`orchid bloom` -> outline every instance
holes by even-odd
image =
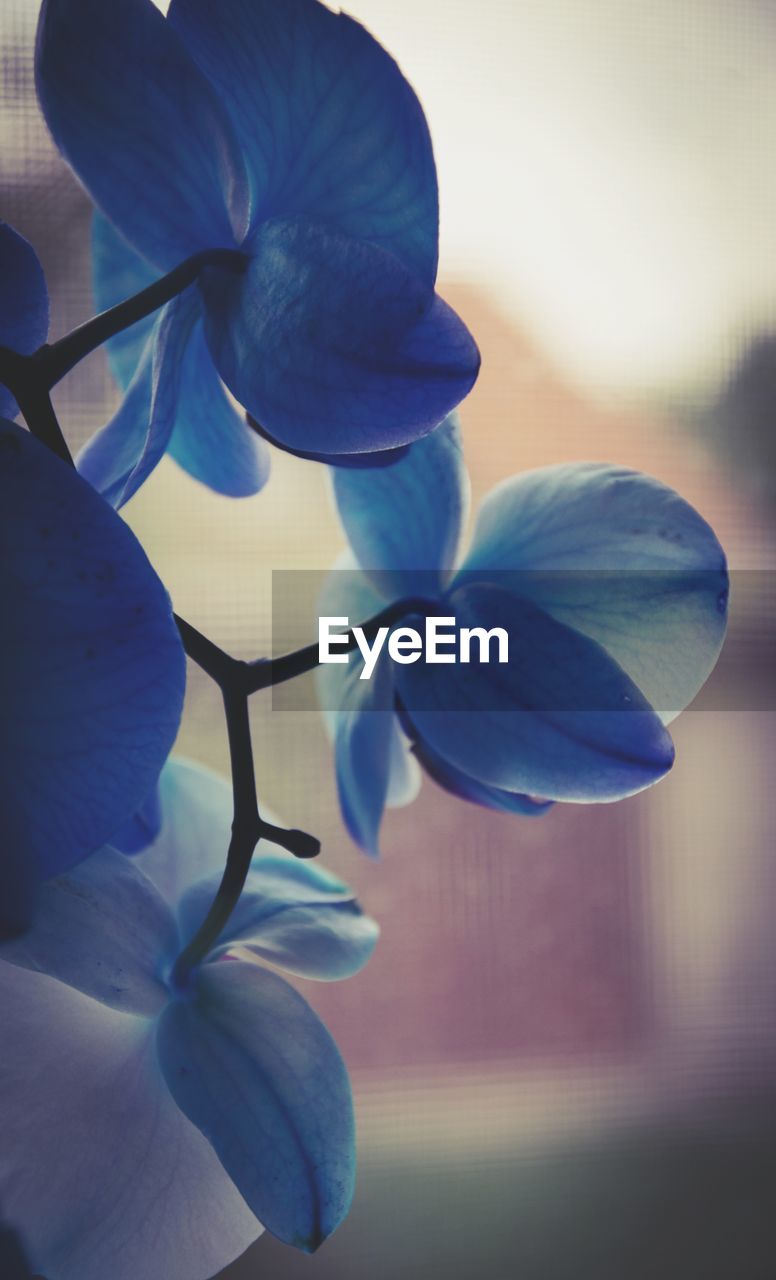
[[[80,470],[116,506],[129,499],[166,451],[204,483],[233,496],[256,492],[267,478],[266,444],[230,403],[223,384],[269,437],[285,448],[329,459],[398,448],[431,432],[472,387],[479,367],[478,350],[461,320],[434,292],[438,252],[438,194],[431,140],[420,104],[394,61],[358,23],[311,0],[172,0],[166,19],[148,0],[43,0],[35,65],[40,101],[55,141],[100,208],[94,239],[97,301],[106,308],[190,256],[214,249],[235,251],[233,263],[205,268],[196,285],[112,343],[113,367],[127,397],[114,420],[90,442],[79,461]]]
[[[4,603],[0,670],[0,935],[25,928],[33,916],[38,883],[67,871],[106,842],[118,826],[130,818],[154,784],[175,739],[181,717],[186,665],[168,595],[131,530],[87,483],[19,426],[0,416],[0,595]],[[9,227],[0,224],[0,344],[27,356],[45,341],[48,328],[48,299],[41,266],[27,242]],[[0,413],[17,411],[10,393],[0,384]]]
[[[543,813],[551,801],[617,801],[661,779],[673,763],[673,745],[665,726],[696,694],[716,663],[725,633],[728,581],[724,552],[707,522],[675,492],[651,477],[603,463],[548,466],[507,479],[488,495],[479,511],[470,549],[457,569],[457,550],[467,509],[469,486],[454,418],[387,468],[333,471],[336,504],[352,550],[328,577],[319,613],[360,622],[407,598],[407,615],[395,624],[413,622],[419,596],[431,612],[471,628],[502,628],[509,637],[509,661],[432,664],[419,654],[412,664],[396,666],[383,649],[371,680],[362,680],[363,660],[354,652],[348,665],[320,667],[318,688],[335,743],[335,764],[342,811],[349,832],[365,850],[375,855],[384,807],[413,799],[420,783],[418,764],[451,793],[487,807],[525,814]]]
[[[302,863],[272,846],[254,860],[245,891],[217,946],[189,979],[184,990],[171,988],[169,976],[177,950],[198,926],[216,890],[232,817],[230,787],[205,769],[180,761],[167,764],[160,781],[162,828],[152,843],[133,858],[107,846],[73,871],[44,885],[34,926],[25,936],[0,947],[3,1052],[0,1058],[0,1201],[35,1269],[54,1280],[206,1280],[245,1250],[265,1226],[288,1243],[311,1251],[338,1225],[350,1203],[354,1171],[352,1107],[347,1073],[331,1036],[299,993],[264,963],[307,978],[334,980],[357,972],[372,952],[378,931],[346,887],[316,864]]]

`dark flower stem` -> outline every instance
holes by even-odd
[[[247,693],[226,683],[222,690],[228,733],[233,786],[234,812],[232,831],[225,868],[220,885],[206,917],[196,934],[179,955],[174,965],[170,980],[174,989],[181,993],[186,989],[190,975],[215,945],[239,900],[248,874],[255,849],[260,838],[272,839],[299,857],[314,857],[319,851],[319,841],[303,832],[282,830],[264,822],[260,815],[257,802]]]
[[[320,849],[319,840],[297,829],[286,830],[264,821],[259,815],[255,789],[252,746],[248,716],[248,700],[251,693],[249,677],[252,665],[230,656],[178,615],[174,615],[186,652],[219,686],[223,696],[228,732],[235,807],[235,824],[243,835],[255,831],[254,846],[260,837],[270,839],[296,856],[304,859],[316,856]]]
[[[171,973],[171,983],[177,991],[184,992],[193,971],[215,945],[241,896],[256,846],[261,837],[274,841],[300,858],[315,857],[321,847],[315,838],[297,830],[282,830],[262,820],[257,806],[248,704],[250,695],[316,669],[319,664],[319,651],[317,642],[273,659],[262,659],[247,663],[232,658],[183,619],[175,617],[187,652],[221,687],[228,731],[234,800],[234,819],[225,870],[216,896],[200,929],[178,957]],[[364,636],[371,644],[381,626],[390,626],[412,614],[426,614],[433,603],[423,598],[408,598],[390,605],[363,625]],[[350,630],[343,650],[352,651],[357,645],[354,632]]]
[[[318,840],[302,831],[280,829],[262,820],[257,805],[248,701],[252,694],[310,672],[319,665],[319,649],[316,643],[275,658],[246,662],[232,658],[183,619],[175,617],[187,653],[221,687],[227,724],[234,797],[234,817],[225,870],[220,885],[206,918],[193,938],[177,958],[171,974],[171,983],[177,991],[184,992],[193,971],[215,945],[241,896],[257,843],[263,837],[279,844],[299,858],[315,857],[321,848]],[[426,614],[434,603],[422,598],[408,598],[391,604],[364,624],[362,630],[370,644],[381,627],[390,626],[412,614]],[[354,632],[350,630],[343,650],[352,651],[357,645]]]

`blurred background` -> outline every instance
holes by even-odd
[[[475,501],[511,472],[559,460],[604,459],[644,469],[682,491],[714,526],[735,569],[730,641],[707,696],[676,723],[677,766],[658,788],[615,806],[558,806],[539,821],[492,814],[453,800],[427,780],[416,804],[387,817],[382,864],[370,865],[349,842],[338,815],[329,746],[317,714],[274,710],[267,698],[252,709],[261,797],[286,820],[322,836],[325,862],[352,882],[384,930],[374,961],[350,983],[304,989],[335,1035],[352,1072],[359,1128],[360,1183],[350,1219],[313,1259],[299,1256],[263,1237],[223,1280],[393,1280],[394,1276],[527,1280],[771,1280],[776,1272],[776,885],[773,697],[763,693],[776,632],[773,591],[776,367],[776,4],[771,0],[643,0],[480,0],[353,0],[349,7],[398,58],[424,103],[436,144],[442,199],[441,291],[467,320],[483,351],[482,378],[462,413]],[[266,491],[241,503],[215,497],[166,460],[125,511],[185,616],[238,656],[271,652],[272,569],[326,569],[343,547],[323,468],[276,453]],[[29,237],[43,260],[53,297],[54,337],[91,315],[88,201],[53,150],[36,107],[31,63],[37,0],[4,0],[0,9],[0,215]],[[74,447],[105,422],[118,400],[101,353],[70,375],[55,398]],[[222,770],[227,764],[218,694],[193,669],[179,751]]]

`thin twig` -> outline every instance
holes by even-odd
[[[174,613],[174,618],[186,653],[202,670],[222,688],[232,683],[237,688],[242,687],[241,668],[246,665],[234,659],[180,616]]]
[[[228,732],[233,785],[234,813],[231,836],[224,873],[218,890],[205,919],[193,938],[178,956],[171,974],[171,983],[178,990],[185,988],[191,973],[210,951],[223,931],[241,895],[256,846],[262,833],[262,825],[257,803],[254,781],[252,747],[247,697],[224,689],[223,696]]]
[[[304,832],[279,828],[261,819],[257,802],[248,699],[248,694],[228,680],[221,686],[228,733],[233,789],[234,816],[225,869],[216,895],[205,919],[196,933],[177,958],[171,974],[171,984],[180,991],[184,989],[192,972],[211,950],[221,935],[241,896],[257,844],[261,838],[272,840],[299,858],[316,857],[320,849],[320,841]]]

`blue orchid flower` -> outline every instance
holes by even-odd
[[[134,813],[156,779],[176,736],[184,701],[185,659],[167,594],[134,535],[92,488],[20,427],[0,416],[0,596],[4,602],[0,669],[0,935],[18,932],[31,923],[39,882],[62,873],[98,849]],[[42,268],[31,246],[7,224],[0,224],[0,347],[28,356],[46,341],[49,319],[48,294]],[[0,415],[18,411],[12,394],[0,384]]]
[[[0,416],[0,593],[4,606],[0,668],[0,765],[0,933],[20,931],[30,923],[39,882],[64,872],[99,848],[134,812],[155,781],[175,739],[182,709],[186,663],[168,597],[134,535],[90,486],[17,425]],[[29,355],[47,340],[49,307],[44,275],[33,249],[11,227],[0,225],[0,345],[22,355]],[[0,384],[0,415],[18,411],[10,392]]]
[[[293,1245],[313,1250],[346,1213],[353,1186],[353,1117],[348,1078],[335,1044],[307,1003],[287,982],[258,961],[313,979],[332,980],[353,974],[367,961],[379,932],[346,887],[316,864],[302,863],[272,846],[254,861],[243,896],[221,939],[182,994],[169,990],[165,974],[212,898],[229,836],[232,813],[230,788],[211,773],[185,762],[170,762],[161,779],[162,828],[155,842],[134,858],[106,846],[74,871],[45,885],[34,929],[0,948],[0,996],[5,1042],[0,1065],[0,1204],[20,1234],[33,1266],[53,1280],[206,1280],[243,1252],[265,1227]]]
[[[431,432],[472,387],[480,364],[476,346],[459,318],[434,292],[438,251],[438,195],[431,141],[420,105],[395,63],[358,23],[311,0],[172,0],[166,20],[149,0],[43,0],[36,63],[40,101],[55,141],[106,217],[98,217],[94,234],[97,302],[107,307],[193,254],[212,249],[239,249],[237,265],[209,267],[196,286],[112,344],[113,369],[127,396],[117,416],[89,445],[79,462],[82,471],[115,505],[127,500],[166,451],[200,480],[229,495],[256,492],[267,475],[266,447],[230,404],[222,382],[268,436],[287,449],[330,459],[399,448]]]
[[[662,777],[673,763],[673,744],[664,726],[693,699],[715,664],[725,633],[728,580],[724,553],[709,525],[675,492],[648,476],[606,464],[552,465],[508,479],[491,492],[480,509],[469,554],[455,571],[457,549],[469,499],[457,422],[452,418],[393,465],[379,470],[333,471],[337,507],[352,549],[328,578],[320,606],[321,616],[348,618],[352,626],[374,616],[392,602],[408,601],[404,625],[418,623],[417,609],[453,618],[458,627],[503,628],[509,639],[509,662],[431,663],[421,653],[411,665],[396,665],[383,647],[371,679],[361,679],[365,665],[356,652],[347,664],[320,667],[319,690],[335,746],[336,773],[343,817],[354,840],[375,855],[384,807],[409,802],[418,791],[420,765],[448,792],[486,807],[524,814],[542,813],[553,800],[584,802],[615,800],[636,793]]]

